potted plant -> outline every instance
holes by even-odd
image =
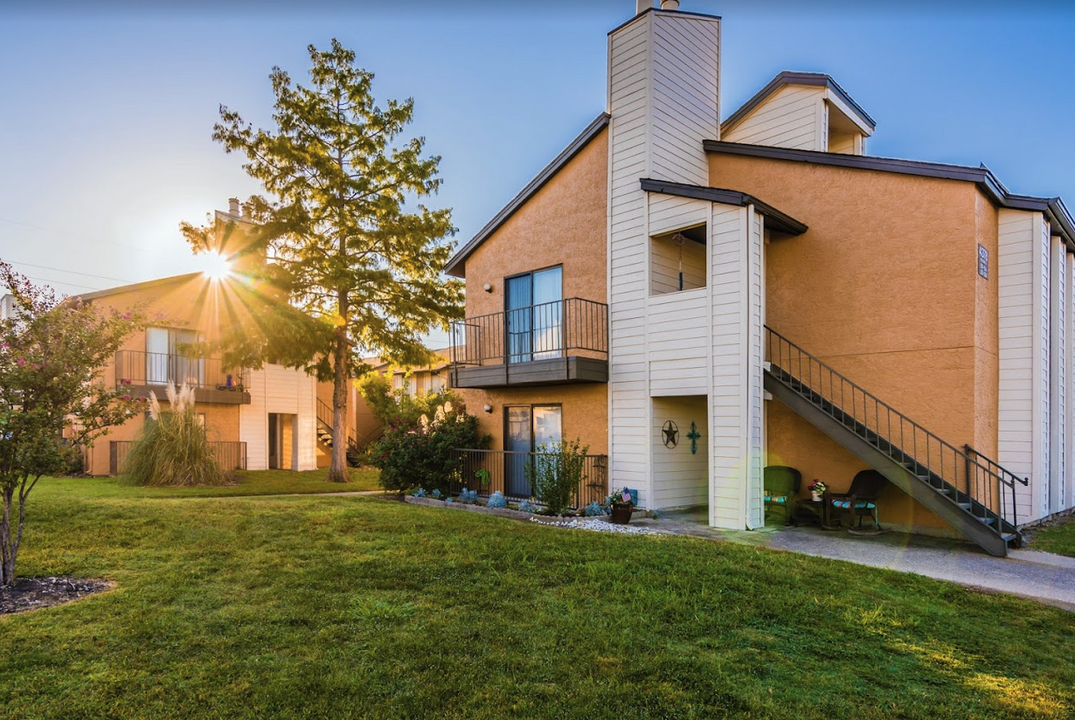
[[[612,493],[606,500],[611,512],[611,517],[610,521],[615,524],[628,524],[631,518],[635,502],[634,496],[628,488],[625,487],[620,490]]]
[[[807,488],[811,493],[813,502],[820,502],[824,494],[827,490],[826,484],[822,481],[815,478],[812,484]]]

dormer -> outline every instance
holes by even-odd
[[[875,121],[827,74],[785,71],[781,73],[721,124],[721,141],[856,155],[865,155],[865,139],[874,133]]]

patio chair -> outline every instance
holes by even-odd
[[[796,469],[785,466],[766,466],[763,471],[764,503],[765,515],[776,509],[781,509],[784,514],[785,524],[791,524],[794,515],[793,508],[795,501],[795,496],[801,485],[801,473]]]
[[[846,515],[852,518],[851,532],[875,534],[881,532],[876,503],[883,488],[888,481],[881,473],[875,470],[863,470],[856,474],[847,493],[826,493],[825,500],[834,523],[838,526],[842,517]],[[871,516],[874,526],[872,531],[862,531],[862,519],[867,516]],[[858,516],[858,528],[854,528],[853,521]]]

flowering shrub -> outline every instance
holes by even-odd
[[[381,469],[380,484],[387,490],[401,491],[414,486],[434,488],[434,495],[447,493],[450,479],[458,473],[460,462],[452,451],[457,448],[481,448],[487,446],[489,438],[479,436],[477,419],[467,414],[461,402],[447,400],[436,408],[431,418],[425,413],[415,421],[397,417],[388,423],[384,434],[371,450],[371,463]]]
[[[502,492],[496,490],[489,498],[486,506],[491,509],[502,509],[507,507],[507,502]]]

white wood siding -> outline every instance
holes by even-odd
[[[701,142],[719,137],[719,20],[674,13],[647,12],[609,36],[609,97],[610,129],[608,225],[610,332],[609,427],[610,485],[638,488],[643,507],[651,500],[651,412],[647,335],[650,328],[646,308],[651,286],[649,206],[639,180],[648,177],[705,185],[708,181],[708,164]],[[657,227],[668,229],[665,218],[657,218]],[[669,203],[668,214],[678,214]]]
[[[775,92],[726,133],[722,140],[731,142],[809,150],[824,150],[823,144],[827,135],[827,123],[819,123],[819,115],[824,112],[825,87],[786,85]]]
[[[1065,421],[1065,471],[1060,479],[1061,510],[1075,506],[1075,416],[1075,341],[1075,255],[1065,254],[1064,259],[1067,281],[1064,296],[1066,365],[1063,379],[1066,400]]]
[[[748,269],[745,291],[747,309],[746,316],[747,356],[746,360],[747,380],[745,403],[748,409],[748,416],[746,425],[749,429],[747,452],[747,525],[752,528],[764,525],[763,484],[764,425],[763,378],[764,346],[764,230],[763,217],[755,212],[752,205],[748,213],[750,229],[745,250]]]
[[[1041,301],[1036,303],[1035,328],[1035,377],[1036,401],[1035,416],[1040,424],[1040,444],[1036,443],[1036,460],[1037,468],[1031,486],[1033,493],[1032,498],[1036,501],[1039,518],[1049,514],[1049,488],[1052,466],[1049,443],[1051,435],[1050,423],[1051,389],[1050,385],[1051,355],[1051,322],[1050,318],[1051,298],[1051,248],[1049,227],[1040,214],[1035,217],[1034,231],[1037,241],[1037,252],[1038,272],[1041,279],[1037,294]]]
[[[1047,448],[1047,385],[1049,356],[1047,352],[1048,282],[1048,247],[1042,248],[1040,231],[1044,222],[1041,214],[1002,208],[999,213],[998,256],[999,352],[998,462],[1020,476],[1030,478],[1030,487],[1017,486],[1018,523],[1024,523],[1040,517],[1040,486]]]
[[[653,467],[653,507],[664,508],[705,505],[709,492],[708,458],[709,438],[707,418],[707,405],[705,397],[671,398],[653,398],[652,424],[651,428]],[[668,420],[675,422],[679,430],[679,442],[673,449],[664,446],[662,428]],[[696,453],[691,453],[691,440],[688,436],[693,421],[700,436],[697,440]]]
[[[259,370],[250,372],[248,385],[252,404],[240,406],[240,440],[247,442],[247,455],[248,469],[266,469],[268,465],[268,414],[273,413],[295,415],[293,427],[298,451],[295,461],[296,470],[316,470],[316,389],[315,380],[305,373],[270,364]]]
[[[652,26],[652,100],[651,113],[652,141],[652,177],[702,185],[708,185],[708,161],[701,140],[719,138],[719,23],[711,19],[672,14],[650,13]]]
[[[1052,468],[1048,478],[1048,514],[1054,513],[1063,508],[1063,479],[1067,471],[1067,453],[1066,430],[1069,411],[1066,383],[1067,349],[1066,335],[1067,311],[1065,305],[1068,283],[1065,245],[1060,237],[1054,236],[1050,238],[1051,273],[1050,314],[1050,438],[1049,452]]]

